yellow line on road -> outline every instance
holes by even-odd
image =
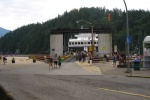
[[[145,95],[141,94],[137,94],[128,92],[121,91],[108,89],[106,88],[100,88],[98,89],[103,90],[113,92],[125,94],[130,95],[142,97],[146,98],[150,98],[150,96]]]
[[[12,96],[12,95],[9,91],[7,94],[8,96]]]
[[[90,72],[93,72],[91,71],[85,67],[84,67],[79,63],[78,62],[76,63],[85,69]]]
[[[90,72],[101,72],[99,68],[100,67],[93,66],[92,64],[92,66],[89,64],[85,62],[76,62],[76,63],[85,69]]]

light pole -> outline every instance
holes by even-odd
[[[91,44],[92,50],[92,56],[94,56],[94,51],[93,53],[94,49],[94,41],[93,37],[94,37],[93,29],[94,25],[90,22],[83,20],[79,20],[75,22],[78,22],[76,23],[83,22],[87,23],[93,26],[91,26],[91,30],[92,42],[92,46]]]
[[[84,51],[87,51],[86,46],[86,41],[84,41]]]
[[[126,11],[126,28],[127,34],[127,38],[129,38],[129,31],[128,18],[128,13],[127,6],[125,0],[123,0],[125,5]],[[129,58],[130,60],[129,53],[129,43],[127,43],[127,51],[128,61],[127,68],[127,72],[130,72],[130,67]],[[129,40],[129,42],[130,42],[130,41]]]

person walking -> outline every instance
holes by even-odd
[[[81,52],[78,53],[79,61],[80,62],[81,62],[82,56]]]
[[[106,63],[107,58],[106,54],[104,54],[103,61],[103,63]]]
[[[57,54],[55,54],[54,63],[54,68],[57,68],[58,58],[57,59]]]
[[[76,52],[74,52],[73,55],[74,58],[76,58]]]
[[[85,56],[86,58],[85,52],[82,52],[82,59],[84,63],[85,61]]]
[[[53,70],[53,59],[54,58],[50,57],[49,62],[49,71],[51,66]]]
[[[62,61],[62,59],[59,55],[58,59],[58,63],[59,67],[60,68]]]
[[[91,67],[92,65],[92,60],[93,58],[91,54],[90,53],[89,61]]]
[[[113,59],[112,57],[114,67],[116,67],[117,56],[115,55],[114,54]]]
[[[7,64],[7,59],[4,55],[3,58],[4,66],[6,62]]]

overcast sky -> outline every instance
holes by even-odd
[[[123,0],[0,0],[0,27],[2,27],[6,29],[13,30],[20,27],[24,25],[27,25],[31,23],[35,23],[39,22],[41,23],[54,18],[58,16],[58,14],[61,15],[66,11],[68,11],[68,12],[73,9],[78,9],[82,7],[104,7],[104,6],[108,9],[118,8],[119,9],[125,10],[125,8]],[[133,9],[140,10],[138,9],[149,10],[150,12],[150,0],[125,0],[129,11],[129,9]]]

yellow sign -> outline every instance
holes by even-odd
[[[91,45],[92,49],[93,51],[94,49],[94,45]]]
[[[92,47],[90,45],[89,50],[90,51],[92,51]]]
[[[105,50],[106,49],[104,45],[102,48],[102,50]]]
[[[94,49],[94,45],[92,45],[89,47],[89,51],[93,51]]]

